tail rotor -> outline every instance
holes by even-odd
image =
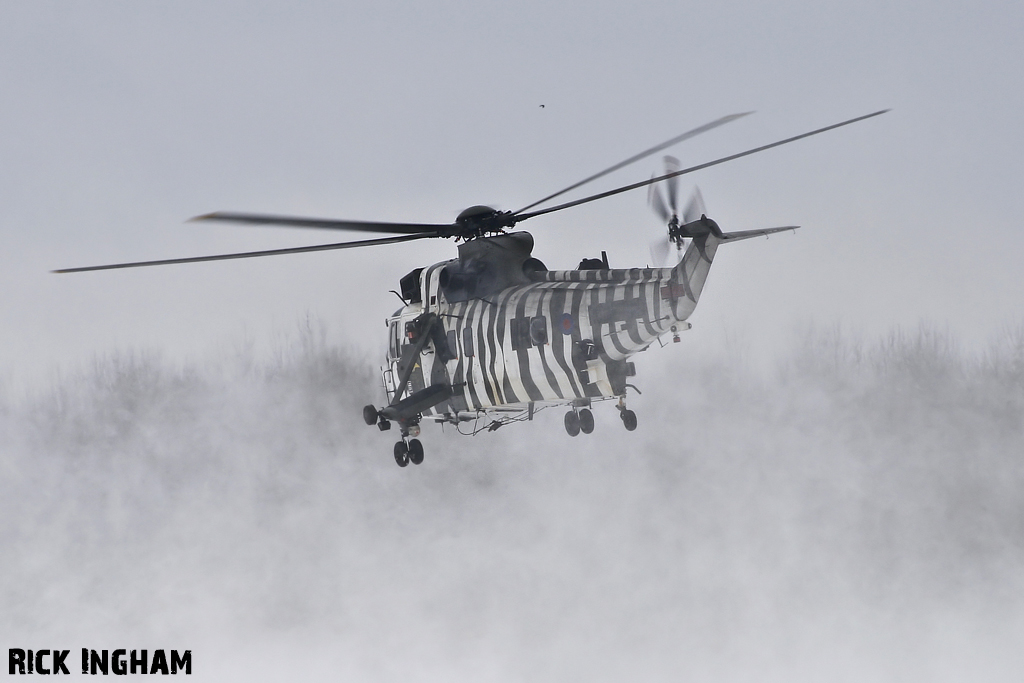
[[[700,219],[705,213],[704,203],[699,188],[695,188],[683,212],[681,221],[678,206],[678,176],[664,180],[665,188],[664,197],[660,188],[661,183],[652,184],[649,190],[648,201],[653,210],[667,226],[667,234],[650,244],[650,251],[653,263],[658,267],[671,267],[680,260],[685,246],[685,232],[680,227]],[[664,156],[665,175],[677,172],[680,168],[679,160],[671,156]]]
[[[694,191],[683,213],[683,223],[688,224],[700,219],[706,212],[704,202],[699,187],[694,186]]]

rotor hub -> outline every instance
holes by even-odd
[[[489,234],[500,234],[506,229],[515,225],[516,221],[510,211],[503,212],[484,205],[476,205],[463,210],[456,219],[455,228],[452,232],[452,236],[466,240],[485,236]]]

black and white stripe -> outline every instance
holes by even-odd
[[[490,298],[450,304],[443,301],[436,288],[437,265],[423,271],[428,290],[424,308],[440,315],[446,330],[456,330],[459,356],[448,363],[449,376],[455,378],[457,399],[449,402],[476,412],[505,407],[525,407],[527,403],[563,403],[576,399],[595,398],[612,395],[604,370],[606,363],[625,360],[647,347],[693,313],[719,242],[711,235],[705,240],[693,240],[677,267],[662,269],[543,271],[531,274],[532,284],[508,288]],[[530,319],[541,315],[546,319],[547,342],[541,345],[529,344],[513,351],[510,334],[512,319]],[[585,384],[573,363],[573,345],[582,340],[592,340],[599,348],[599,359],[588,364],[590,382]],[[465,356],[463,342],[465,329],[472,331],[474,356]],[[440,360],[435,352],[421,355],[421,362],[429,366]],[[567,313],[572,319],[572,331],[564,335],[561,322]],[[447,402],[424,414],[431,415],[449,408]],[[423,367],[423,377],[431,376],[432,367]]]

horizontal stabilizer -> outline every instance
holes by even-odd
[[[732,242],[756,237],[765,236],[775,233],[786,231],[797,230],[801,226],[784,226],[771,228],[754,230],[723,233],[721,240],[723,242]]]

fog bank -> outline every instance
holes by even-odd
[[[389,453],[396,433],[381,434],[361,422],[360,407],[378,396],[374,361],[335,348],[310,329],[267,358],[238,347],[182,367],[147,353],[115,353],[25,399],[7,396],[0,402],[1,636],[9,647],[192,648],[195,677],[211,680],[277,680],[295,675],[353,677],[363,680],[891,680],[1018,680],[1024,666],[1020,653],[1024,575],[1024,333],[1010,329],[981,356],[963,354],[951,336],[925,328],[865,344],[835,332],[807,332],[769,373],[752,372],[734,358],[691,353],[684,344],[643,354],[637,432],[625,433],[611,404],[596,405],[597,432],[572,439],[562,431],[560,410],[541,411],[534,422],[468,438],[425,425],[426,463],[400,470]]]

